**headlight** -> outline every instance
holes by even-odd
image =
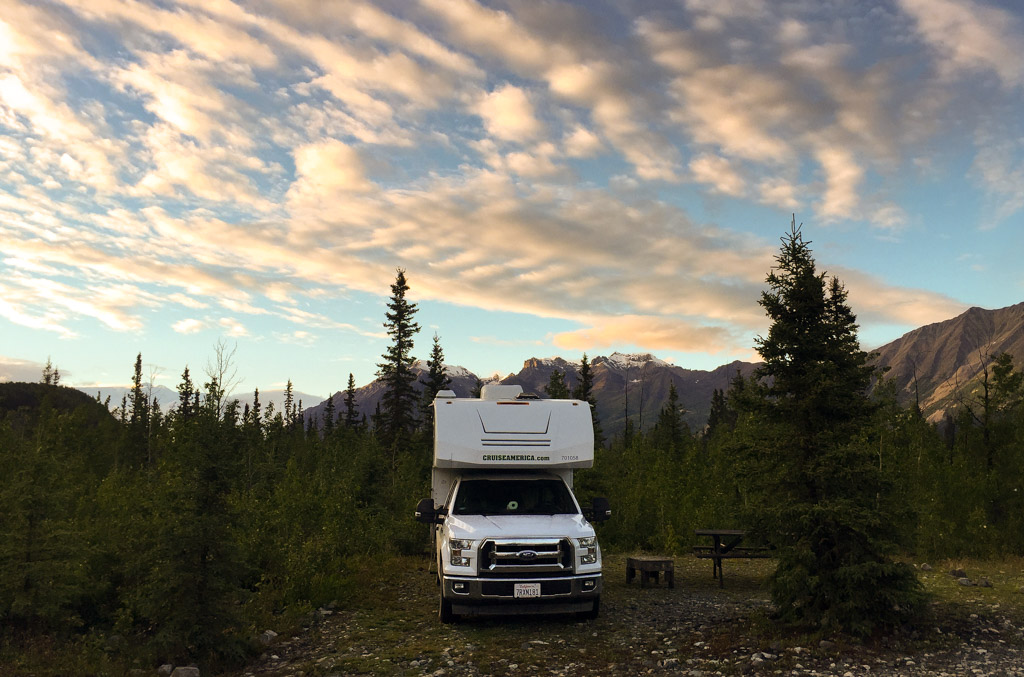
[[[463,555],[463,551],[471,549],[474,540],[466,539],[450,539],[449,544],[451,551],[450,562],[452,566],[462,566],[469,567],[471,561],[469,557]]]
[[[586,537],[576,539],[580,547],[580,564],[583,565],[595,564],[597,561],[597,541],[596,537]]]

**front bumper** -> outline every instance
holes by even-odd
[[[462,615],[496,615],[538,613],[562,613],[585,612],[593,608],[594,600],[601,594],[603,576],[599,573],[552,578],[492,578],[466,577],[443,577],[443,596],[452,603],[453,612]],[[514,597],[515,583],[541,583],[541,597],[521,599]]]

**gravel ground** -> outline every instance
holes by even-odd
[[[445,627],[436,620],[436,591],[431,573],[410,570],[407,583],[398,588],[382,584],[367,587],[365,599],[374,596],[375,604],[343,609],[321,609],[299,635],[275,640],[257,662],[241,674],[247,677],[319,676],[356,674],[457,676],[470,675],[771,675],[991,675],[1024,677],[1024,627],[1019,606],[1004,610],[999,604],[936,602],[932,619],[918,629],[865,644],[843,637],[827,640],[776,633],[768,620],[769,602],[762,582],[768,569],[764,562],[738,562],[726,570],[726,588],[720,591],[705,568],[677,560],[676,588],[628,586],[612,573],[625,570],[620,558],[606,561],[606,579],[601,616],[595,622],[555,617],[512,618],[507,620],[468,620]]]

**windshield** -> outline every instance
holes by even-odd
[[[454,503],[453,514],[460,515],[509,515],[513,514],[534,515],[577,514],[577,508],[566,485],[560,479],[471,479],[461,481]]]

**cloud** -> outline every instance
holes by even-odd
[[[536,117],[532,103],[523,89],[507,84],[482,97],[477,109],[489,133],[503,140],[521,143],[527,142],[540,136],[544,131],[544,127]]]
[[[40,382],[45,365],[41,363],[2,356],[0,356],[0,383],[7,382]],[[62,378],[68,375],[61,371]],[[59,365],[53,365],[60,369]]]
[[[927,325],[957,316],[966,309],[965,304],[944,294],[922,289],[892,286],[879,277],[836,265],[828,272],[837,276],[848,290],[850,304],[856,313],[861,324],[874,323],[914,327]]]
[[[604,145],[598,136],[591,131],[581,126],[577,126],[567,134],[563,140],[563,146],[567,155],[571,157],[580,158],[591,157],[598,154],[604,149]]]
[[[296,172],[296,180],[288,191],[288,200],[297,204],[326,201],[342,198],[347,194],[367,192],[374,186],[366,177],[362,158],[357,150],[338,140],[329,139],[297,148],[294,153]]]
[[[817,151],[816,156],[825,175],[825,188],[822,194],[822,199],[818,207],[818,214],[826,221],[857,216],[860,201],[859,190],[864,178],[864,172],[852,153],[845,148],[837,147],[822,147]]]
[[[695,181],[709,185],[717,192],[728,195],[739,196],[744,194],[746,188],[744,180],[725,158],[720,157],[709,154],[703,154],[690,161],[689,168]]]
[[[173,324],[172,328],[175,332],[183,334],[192,334],[203,330],[205,327],[204,323],[200,320],[192,318],[188,318],[179,321]]]
[[[416,5],[351,2],[328,6],[312,0],[247,4],[190,0],[168,3],[70,0],[65,3],[10,3],[0,20],[0,280],[0,312],[8,321],[71,338],[87,320],[123,333],[143,329],[152,310],[175,307],[177,333],[212,327],[245,336],[249,317],[292,323],[307,343],[328,330],[380,339],[376,326],[336,320],[334,301],[354,291],[379,295],[398,265],[407,268],[418,298],[582,322],[585,327],[558,336],[564,346],[599,346],[632,339],[677,350],[737,350],[766,322],[755,303],[774,252],[774,230],[736,220],[736,212],[774,219],[775,211],[817,210],[816,220],[868,226],[888,236],[917,221],[898,184],[923,166],[940,166],[945,131],[978,124],[972,110],[934,74],[994,73],[1001,85],[1004,121],[976,134],[972,174],[1001,206],[1001,217],[1021,210],[1021,152],[1016,117],[1020,61],[1003,57],[1020,43],[1017,20],[972,1],[973,19],[943,0],[932,16],[915,0],[894,8],[842,9],[858,21],[825,21],[812,2],[779,8],[755,1],[691,1],[672,6],[606,6],[599,15],[587,4],[503,2],[501,10],[472,0],[423,0]],[[868,318],[936,318],[956,306],[948,297],[862,277]],[[725,195],[736,208],[694,219],[683,205],[707,195]],[[925,52],[906,35],[910,29],[931,47]]]
[[[233,318],[222,317],[218,320],[218,324],[225,332],[227,336],[234,338],[249,336],[249,331],[245,326]]]
[[[1019,17],[1001,9],[970,0],[900,0],[900,6],[916,21],[921,37],[943,58],[939,65],[947,76],[966,75],[976,72],[990,72],[995,74],[1004,87],[1017,87],[1024,84],[1024,62],[1019,58],[1024,49],[1024,31]]]
[[[557,347],[570,351],[602,350],[627,345],[642,347],[653,350],[718,353],[741,350],[739,341],[727,330],[720,327],[694,325],[678,318],[636,315],[593,317],[583,320],[591,326],[580,329],[556,334],[552,340]]]

